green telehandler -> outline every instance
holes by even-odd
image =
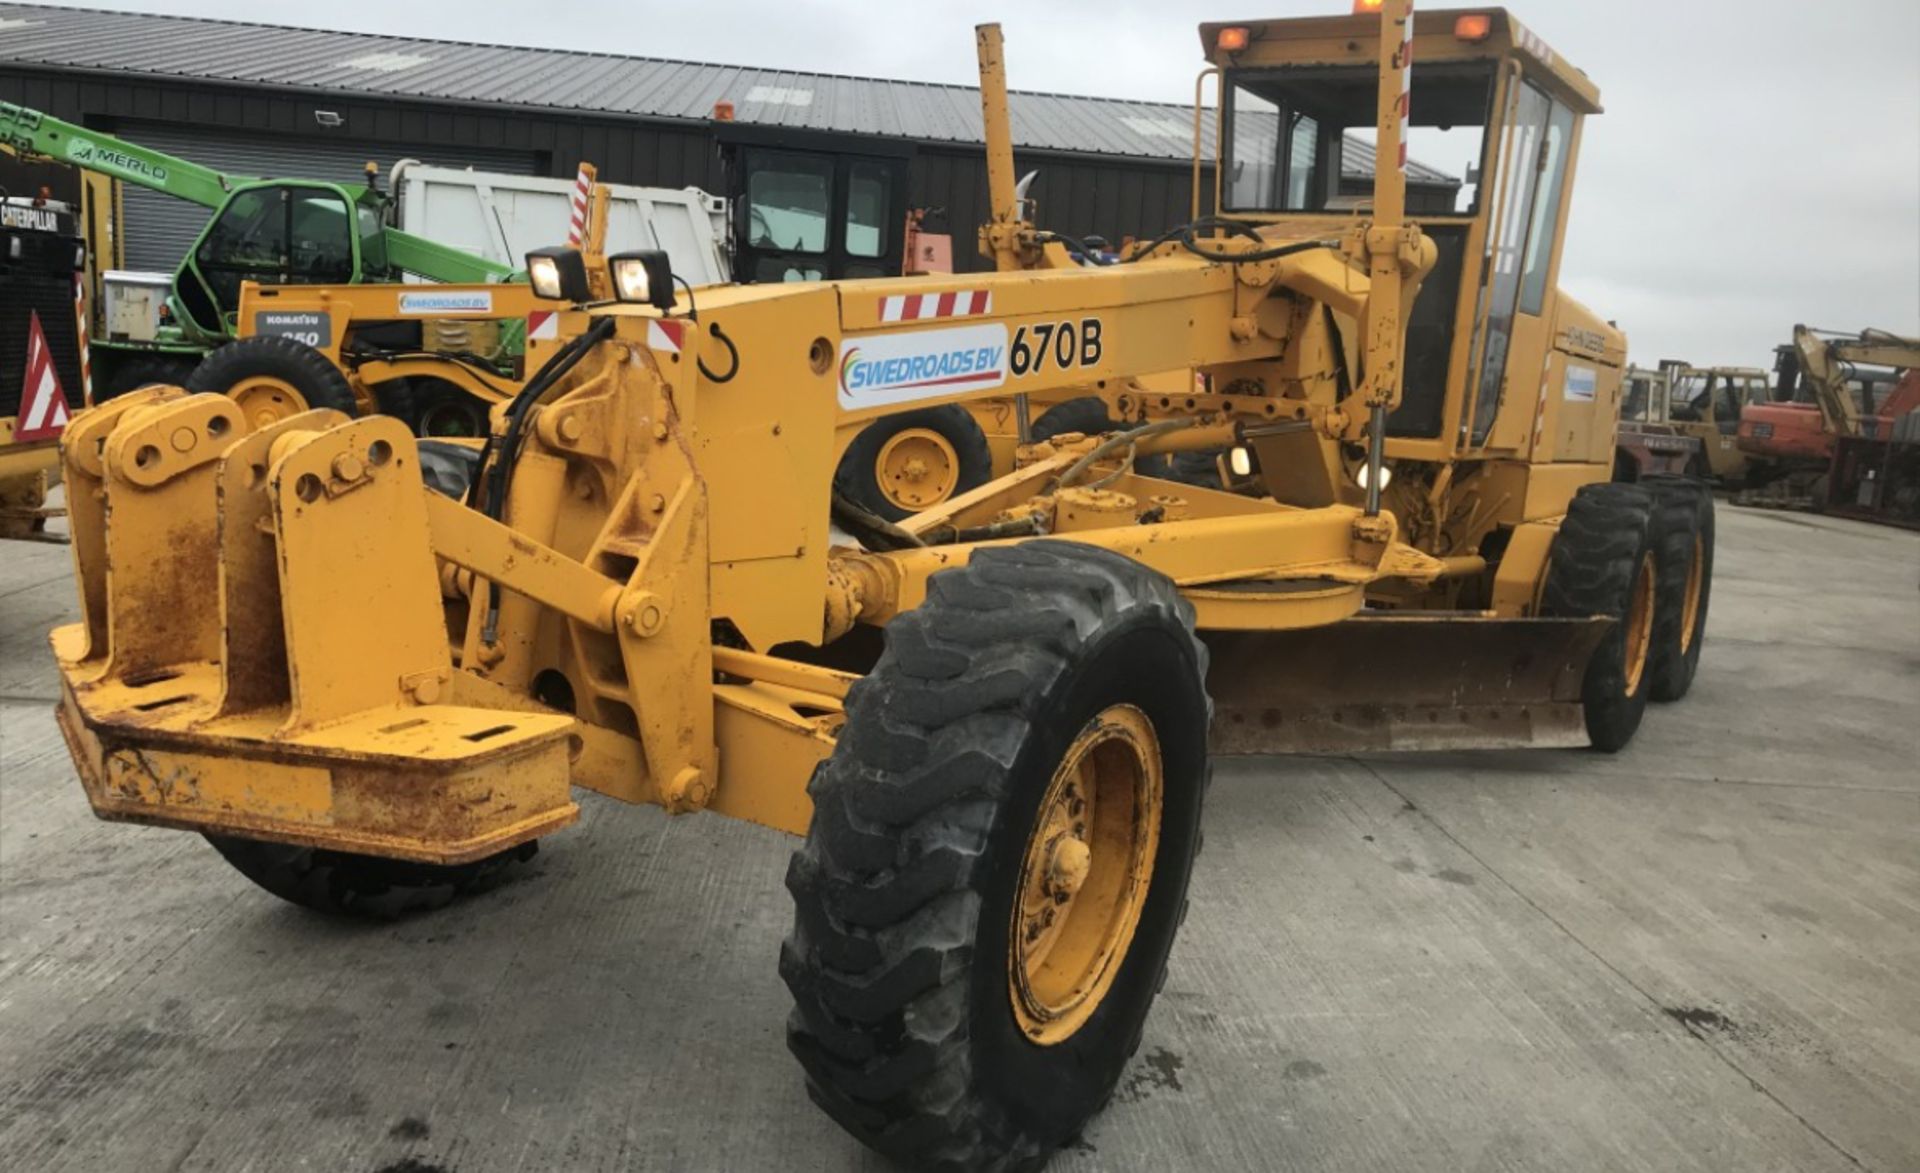
[[[391,227],[392,198],[378,188],[371,164],[365,185],[303,179],[261,179],[231,175],[18,105],[0,102],[0,142],[28,157],[42,157],[155,190],[214,210],[212,216],[172,277],[161,322],[149,338],[117,337],[110,331],[93,340],[92,359],[96,399],[107,399],[148,382],[181,383],[207,353],[235,338],[242,282],[270,285],[380,283],[398,281],[406,273],[445,283],[497,282],[517,275],[511,268]]]

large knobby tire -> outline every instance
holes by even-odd
[[[149,385],[184,386],[196,364],[189,358],[177,355],[155,354],[150,355],[134,354],[112,359],[104,377],[96,383],[95,401],[103,403],[128,392]]]
[[[1138,1043],[1184,911],[1208,774],[1206,652],[1193,636],[1193,611],[1167,579],[1117,554],[1067,542],[1035,541],[976,552],[968,565],[933,576],[925,604],[891,622],[877,667],[848,693],[846,729],[808,787],[815,807],[807,839],[788,870],[796,923],[781,952],[781,972],[795,999],[788,1035],[815,1101],[860,1141],[916,1170],[1033,1170],[1078,1133],[1109,1097]],[[1147,779],[1158,765],[1158,802]]]
[[[1544,615],[1563,617],[1609,616],[1616,621],[1591,658],[1583,679],[1582,701],[1586,727],[1594,749],[1615,753],[1631,740],[1643,717],[1652,684],[1651,649],[1658,583],[1652,516],[1652,494],[1641,486],[1607,482],[1586,485],[1577,492],[1551,546],[1542,599]]]
[[[992,457],[984,432],[971,415],[960,405],[947,404],[884,416],[866,427],[851,443],[839,463],[834,479],[834,490],[888,521],[898,521],[986,483],[992,476]]]
[[[226,861],[264,890],[291,903],[319,912],[387,921],[440,908],[461,896],[493,885],[509,865],[532,858],[537,852],[537,840],[472,863],[452,866],[430,865],[212,834],[204,836]]]
[[[252,427],[258,428],[311,409],[330,408],[351,415],[360,414],[354,394],[344,374],[318,350],[286,336],[263,335],[231,341],[209,354],[187,379],[186,386],[190,391],[219,393],[234,397]]]
[[[1700,660],[1711,592],[1715,536],[1713,496],[1708,485],[1685,476],[1646,477],[1642,484],[1652,492],[1658,576],[1656,613],[1650,664],[1652,701],[1667,702],[1679,700],[1688,692]]]

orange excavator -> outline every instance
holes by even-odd
[[[1920,341],[1871,328],[1852,335],[1796,325],[1792,347],[1782,349],[1781,401],[1747,404],[1741,411],[1736,444],[1749,458],[1749,484],[1768,486],[1746,503],[1823,507],[1831,495],[1837,443],[1844,440],[1893,441],[1902,418],[1920,408]],[[1864,368],[1891,368],[1897,378],[1891,390],[1877,394],[1877,383]]]

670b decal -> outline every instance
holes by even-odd
[[[1008,361],[1010,373],[1015,377],[1041,373],[1049,368],[1065,371],[1076,367],[1098,365],[1103,352],[1101,319],[1089,317],[1077,321],[1042,322],[1016,328],[1009,350]]]

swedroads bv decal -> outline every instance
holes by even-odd
[[[847,410],[892,405],[1002,385],[1007,377],[1008,334],[1004,323],[988,323],[844,340],[841,347],[838,392],[839,405]]]

